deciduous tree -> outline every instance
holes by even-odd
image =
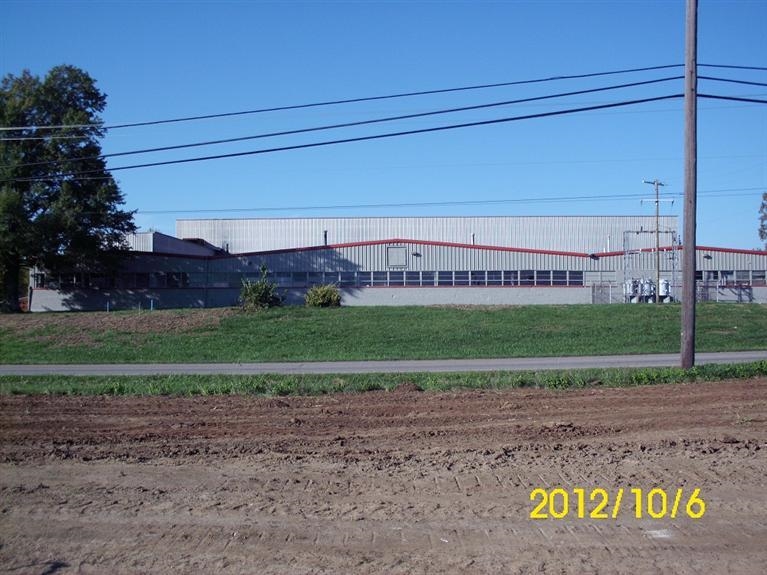
[[[106,97],[87,73],[73,66],[63,65],[51,69],[42,79],[26,71],[17,76],[7,75],[0,84],[0,198],[0,280],[3,284],[2,299],[6,308],[18,309],[18,277],[23,267],[39,266],[52,271],[105,271],[114,265],[125,246],[125,234],[134,231],[133,213],[123,209],[124,198],[101,156],[100,140],[106,134],[100,116],[105,107]]]

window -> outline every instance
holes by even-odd
[[[169,272],[166,276],[167,287],[173,288],[177,288],[188,287],[189,283],[188,273],[183,272]]]
[[[752,283],[755,285],[766,285],[766,280],[767,272],[764,270],[752,270]]]
[[[385,272],[377,271],[373,271],[372,274],[372,286],[388,286],[388,273],[384,271]]]
[[[291,272],[291,282],[293,287],[305,287],[307,284],[307,272]]]
[[[404,281],[404,272],[400,271],[390,271],[389,274],[389,286],[404,286],[405,282]]]
[[[338,285],[341,287],[352,287],[357,285],[357,280],[355,272],[340,272]]]
[[[536,272],[536,277],[535,286],[551,286],[551,271],[544,271],[540,270]]]
[[[470,285],[470,272],[466,271],[454,271],[454,286],[465,286]]]
[[[167,287],[166,273],[162,272],[154,272],[149,274],[149,288],[163,288]]]
[[[487,286],[498,286],[503,285],[503,271],[487,271]]]
[[[324,274],[321,272],[309,272],[307,279],[307,284],[311,286],[312,285],[320,285],[324,283]]]
[[[515,285],[519,285],[519,275],[517,271],[505,270],[507,271],[503,271],[503,284],[511,286]]]
[[[470,284],[474,286],[483,286],[487,285],[486,272],[484,271],[471,271],[470,274]]]
[[[568,285],[575,286],[584,286],[583,271],[569,271],[569,280]]]
[[[280,287],[288,287],[292,286],[292,272],[276,272],[273,277],[273,280],[276,285]]]
[[[421,272],[421,286],[435,286],[435,272],[429,271]]]
[[[735,281],[738,283],[750,283],[751,279],[749,270],[737,270],[735,273]]]
[[[567,272],[568,271],[556,270],[551,272],[552,276],[552,285],[559,286],[564,286],[568,285]]]
[[[390,268],[405,268],[407,264],[407,248],[403,246],[389,246],[387,249],[387,266]]]
[[[734,271],[730,270],[720,271],[720,277],[719,281],[720,285],[728,285],[734,282]]]
[[[530,286],[535,284],[535,274],[534,270],[521,270],[520,275],[519,284],[522,285]]]
[[[412,286],[417,286],[421,285],[420,272],[414,271],[405,272],[405,285]]]
[[[453,272],[449,271],[439,271],[438,274],[437,285],[442,286],[453,286]]]
[[[66,288],[83,287],[83,281],[82,274],[78,273],[67,273],[63,274],[60,274],[60,288]]]

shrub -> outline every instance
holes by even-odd
[[[240,305],[246,311],[253,311],[282,305],[282,299],[277,292],[277,285],[268,279],[268,270],[265,266],[261,266],[261,275],[260,279],[254,282],[247,280],[243,280],[240,295]]]
[[[332,284],[314,286],[309,289],[305,297],[305,302],[307,306],[314,307],[337,307],[341,305],[341,294],[337,286]]]

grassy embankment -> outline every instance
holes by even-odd
[[[676,352],[679,348],[679,306],[608,306],[541,306],[498,308],[346,308],[336,310],[285,308],[249,315],[229,310],[190,310],[168,311],[0,316],[0,363],[212,362],[353,360],[370,359],[429,359],[593,355]],[[427,391],[464,388],[489,389],[530,386],[548,388],[633,385],[713,380],[767,375],[767,362],[733,366],[705,366],[686,371],[674,368],[581,370],[573,371],[406,374],[209,376],[91,377],[36,376],[32,377],[0,377],[0,394],[78,394],[141,395],[262,394],[268,395],[311,394],[351,391],[388,390],[407,382]],[[767,349],[767,306],[703,305],[698,308],[698,351],[713,351]]]
[[[0,363],[250,362],[474,358],[676,353],[680,345],[680,306],[622,305],[584,306],[538,306],[495,308],[351,308],[329,309],[285,308],[251,314],[218,310],[189,310],[142,312],[31,314],[20,316],[0,316]],[[767,305],[699,305],[697,317],[697,351],[722,351],[767,349]]]

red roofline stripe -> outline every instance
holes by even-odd
[[[373,240],[335,244],[250,252],[213,254],[208,256],[202,255],[188,255],[173,253],[132,251],[131,253],[139,255],[156,255],[197,259],[209,259],[213,260],[240,257],[253,257],[326,250],[385,245],[408,244],[412,245],[446,247],[492,251],[586,258],[618,257],[624,255],[624,251],[596,252],[592,254],[588,253],[486,245],[424,240],[411,240],[399,238],[382,240]],[[767,256],[767,251],[697,246],[697,252],[705,251],[762,256]],[[660,247],[660,252],[668,252],[682,249],[681,245],[676,247],[664,246]],[[656,248],[643,248],[633,251],[641,253],[653,253]]]

